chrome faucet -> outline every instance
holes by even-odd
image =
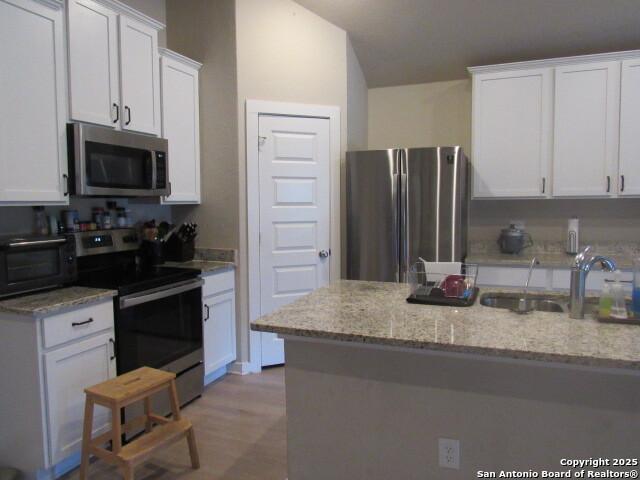
[[[591,255],[589,252],[592,247],[588,246],[576,256],[571,269],[569,316],[575,319],[579,319],[584,318],[584,302],[587,276],[595,264],[599,263],[603,270],[611,272],[617,269],[615,261],[610,258],[598,255]]]
[[[530,311],[527,302],[528,292],[529,286],[534,268],[540,263],[537,257],[533,257],[530,264],[527,279],[524,286],[523,291],[523,296],[519,300],[518,308],[518,312],[522,313],[526,313]]]

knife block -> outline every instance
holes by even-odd
[[[195,255],[195,240],[185,241],[179,239],[176,235],[172,235],[165,244],[164,249],[164,256],[165,260],[171,261],[184,262],[193,260]]]

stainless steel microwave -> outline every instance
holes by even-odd
[[[77,277],[76,245],[73,237],[67,236],[37,236],[30,235],[22,237],[12,236],[0,237],[0,298],[4,297],[67,284],[73,282]]]
[[[69,189],[71,194],[83,196],[155,197],[170,195],[168,156],[168,143],[166,139],[128,132],[117,131],[109,128],[77,123],[67,125],[70,182]]]

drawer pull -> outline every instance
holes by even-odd
[[[110,360],[113,361],[116,357],[116,344],[113,338],[109,338],[109,341],[112,346],[113,355],[110,356]]]
[[[89,324],[93,322],[93,318],[89,318],[88,320],[81,322],[72,322],[72,326],[75,327]]]
[[[210,308],[206,303],[204,306],[206,309],[206,317],[204,319],[205,322],[209,320],[210,316]]]

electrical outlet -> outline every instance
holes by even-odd
[[[442,438],[438,438],[439,458],[439,466],[444,468],[459,469],[460,467],[460,444],[459,440]]]

